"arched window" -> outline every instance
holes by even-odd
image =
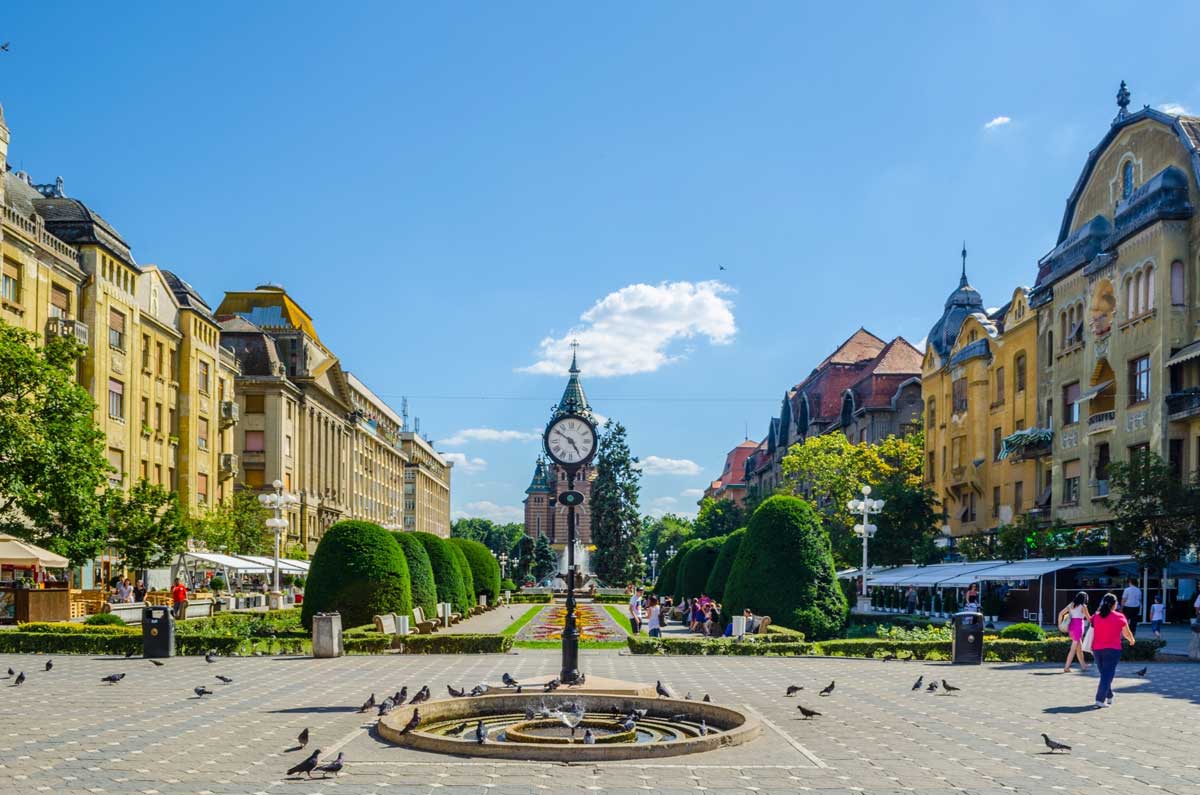
[[[1174,305],[1185,305],[1184,290],[1184,266],[1182,262],[1177,260],[1172,263],[1171,268],[1170,285],[1171,303]]]
[[[1122,199],[1128,199],[1133,191],[1134,169],[1133,161],[1128,161],[1124,164],[1122,176]]]
[[[852,423],[854,406],[853,398],[850,394],[846,394],[843,399],[841,415],[841,425],[848,426]]]
[[[1047,348],[1046,365],[1048,369],[1051,366],[1054,354],[1054,339],[1053,330],[1047,331]]]
[[[1065,311],[1060,314],[1060,345],[1066,346],[1068,338],[1068,332],[1069,328],[1068,323],[1068,315]]]
[[[1155,304],[1154,275],[1154,269],[1152,265],[1146,268],[1144,272],[1144,280],[1143,284],[1144,290],[1144,299],[1143,311],[1147,312],[1154,308]]]
[[[1143,279],[1142,274],[1139,270],[1134,276],[1133,281],[1133,316],[1139,315],[1143,310],[1144,301],[1143,294]]]
[[[1131,318],[1135,313],[1135,309],[1134,296],[1132,290],[1132,276],[1126,276],[1123,282],[1123,311],[1125,319]]]
[[[1026,354],[1020,353],[1014,358],[1014,392],[1019,393],[1024,392],[1026,388]]]
[[[936,401],[934,398],[930,398],[928,406],[928,429],[932,430],[932,429],[936,428]]]

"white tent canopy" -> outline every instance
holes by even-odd
[[[68,559],[30,543],[6,534],[0,534],[0,565],[17,567],[60,568],[68,568],[70,564]]]
[[[1001,562],[993,561],[981,561],[969,563],[949,563],[920,566],[915,565],[903,566],[868,575],[868,585],[872,587],[887,586],[905,586],[929,587],[941,585],[950,585],[967,574],[999,566]]]
[[[309,567],[309,562],[283,558],[279,558],[279,568],[281,573],[296,574],[307,574]],[[265,566],[268,571],[274,571],[274,559],[270,557],[245,555],[239,555],[238,557],[257,565]]]
[[[240,573],[266,573],[271,569],[253,561],[220,553],[200,552],[188,552],[183,555],[184,559],[207,564],[213,567],[222,568]]]
[[[1068,568],[1118,565],[1131,562],[1133,557],[1120,555],[1121,556],[1087,556],[1051,559],[1030,559],[1008,563],[966,575],[968,579],[963,583],[981,581],[1002,581],[1009,582],[1038,579],[1045,575]]]

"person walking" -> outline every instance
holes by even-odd
[[[1122,593],[1121,602],[1122,611],[1130,625],[1131,632],[1135,634],[1139,622],[1142,604],[1142,590],[1137,586],[1135,578],[1129,578],[1127,586]]]
[[[1120,658],[1123,638],[1132,646],[1137,643],[1125,614],[1115,609],[1118,600],[1114,594],[1108,593],[1102,598],[1097,614],[1092,617],[1092,654],[1099,672],[1099,683],[1097,688],[1095,706],[1099,708],[1110,707],[1113,703],[1112,684]]]
[[[1081,672],[1086,672],[1088,668],[1082,648],[1082,642],[1085,625],[1090,616],[1088,605],[1088,597],[1086,592],[1079,591],[1071,604],[1060,611],[1058,622],[1060,626],[1065,618],[1069,617],[1067,632],[1072,642],[1065,662],[1064,673],[1071,671],[1072,660],[1077,657]]]
[[[661,637],[661,609],[658,598],[652,594],[649,599],[647,608],[648,614],[647,618],[648,632],[649,637],[656,638]]]
[[[905,604],[907,614],[911,615],[916,612],[918,603],[918,596],[915,588],[910,585],[907,590],[905,596]]]
[[[173,614],[176,619],[182,619],[186,612],[188,591],[187,587],[183,584],[182,579],[177,577],[175,580],[175,584],[171,590],[172,606]]]
[[[628,610],[632,632],[632,634],[636,636],[640,634],[641,624],[641,608],[643,596],[643,589],[639,587],[633,593],[628,604]]]
[[[1156,639],[1161,640],[1161,630],[1165,621],[1165,605],[1163,604],[1161,595],[1155,595],[1153,603],[1150,606],[1150,617],[1153,633]]]
[[[116,584],[116,596],[115,601],[118,603],[130,603],[132,600],[132,589],[129,578],[125,577]]]

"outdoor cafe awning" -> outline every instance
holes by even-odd
[[[0,534],[0,565],[17,567],[60,568],[68,568],[70,564],[68,559],[30,543],[6,534]]]
[[[292,574],[307,574],[309,569],[309,563],[305,561],[300,561],[291,559],[279,558],[279,568],[281,572]],[[245,560],[264,567],[268,571],[274,571],[274,558],[263,556],[239,555],[238,558]]]
[[[197,562],[205,563],[215,567],[222,568],[241,574],[248,573],[264,573],[271,570],[270,568],[241,557],[236,557],[220,553],[200,552],[189,552],[184,554],[184,558]]]
[[[1004,581],[1009,582],[1038,579],[1046,574],[1070,568],[1119,565],[1133,561],[1130,556],[1081,556],[1055,559],[1031,559],[1007,563],[973,573],[968,581]]]

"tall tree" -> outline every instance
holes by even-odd
[[[748,518],[740,506],[731,500],[727,499],[716,500],[710,497],[706,497],[701,500],[698,514],[693,526],[693,536],[702,539],[724,536],[744,526]]]
[[[510,558],[516,561],[512,577],[519,585],[531,576],[534,559],[534,540],[529,536],[523,533],[520,538],[510,551]]]
[[[909,563],[925,564],[937,562],[943,556],[936,543],[944,517],[938,507],[936,495],[929,489],[904,483],[901,476],[893,474],[877,485],[871,496],[885,502],[885,507],[874,522],[878,528],[877,535],[870,542],[870,563],[878,565],[897,565]]]
[[[125,495],[114,490],[108,493],[108,514],[111,541],[125,567],[140,570],[164,565],[185,548],[188,536],[188,524],[184,519],[176,494],[145,480],[140,480]]]
[[[534,545],[532,571],[536,583],[540,583],[556,571],[558,564],[558,557],[555,553],[546,535],[539,535]]]
[[[590,509],[592,536],[596,549],[592,557],[594,570],[601,580],[612,585],[623,585],[641,580],[644,564],[637,544],[642,527],[638,505],[640,489],[640,470],[636,468],[637,459],[630,455],[624,425],[611,419],[605,425],[598,444],[594,479],[591,486]]]
[[[192,520],[190,531],[193,538],[204,543],[206,549],[237,555],[260,555],[273,553],[274,536],[266,527],[267,511],[258,500],[255,494],[248,490],[238,491],[211,509],[203,516]],[[287,549],[280,553],[290,557]]]
[[[1116,518],[1112,539],[1113,551],[1131,554],[1146,568],[1159,571],[1176,560],[1200,539],[1195,518],[1200,511],[1200,486],[1195,479],[1183,479],[1156,453],[1140,453],[1127,462],[1112,462],[1109,469],[1110,492],[1117,495],[1117,499],[1109,498],[1109,504]]]
[[[39,346],[40,336],[0,321],[0,531],[51,549],[77,565],[100,553],[107,539],[103,494],[110,469],[104,457],[104,436],[93,420],[95,405],[87,391],[75,382],[77,358],[86,350],[71,338],[54,338]]]
[[[660,569],[670,556],[666,553],[671,548],[678,549],[685,542],[693,537],[692,521],[685,517],[669,513],[657,518],[643,517],[643,528],[639,538],[639,546],[644,558],[655,552],[658,556],[657,561]]]

